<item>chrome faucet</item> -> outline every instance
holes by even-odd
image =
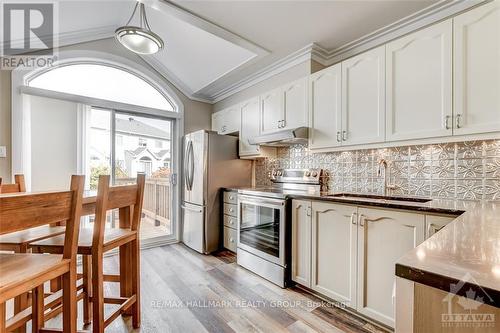
[[[378,162],[378,176],[381,177],[383,172],[384,182],[384,196],[386,196],[392,193],[392,189],[393,190],[397,188],[397,186],[393,184],[389,184],[388,181],[390,177],[390,169],[389,164],[391,163],[387,161],[388,160],[381,158]]]

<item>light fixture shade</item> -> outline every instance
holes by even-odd
[[[152,54],[156,53],[164,47],[164,44],[161,38],[156,34],[149,30],[144,29],[139,27],[131,26],[124,26],[119,28],[115,32],[115,36],[118,41],[125,47],[133,52],[140,54]]]
[[[145,6],[143,3],[137,2],[130,18],[125,25],[115,30],[115,37],[122,45],[131,51],[140,54],[152,54],[156,53],[164,47],[164,43],[160,36],[159,36],[152,31],[147,20]],[[139,7],[139,26],[129,25],[133,18],[137,10]]]

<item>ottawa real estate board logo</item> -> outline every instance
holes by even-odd
[[[1,55],[0,69],[13,69],[17,67],[31,68],[50,67],[56,58],[55,50],[57,49],[56,30],[57,20],[55,19],[56,15],[57,3],[43,2],[26,3],[22,2],[10,2],[2,1],[0,8],[1,25],[2,31],[0,35]]]

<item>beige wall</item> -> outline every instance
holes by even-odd
[[[225,99],[220,101],[215,104],[213,110],[215,112],[244,101],[278,87],[294,80],[299,79],[324,68],[322,65],[314,61],[308,60],[294,66],[283,72],[273,76],[250,87],[230,96]]]
[[[2,177],[4,182],[10,182],[11,168],[11,71],[0,70],[0,146],[6,146],[8,158],[0,158],[0,177]],[[209,129],[211,126],[211,121],[212,105],[191,100],[180,92],[175,86],[165,79],[164,84],[172,89],[177,95],[184,105],[184,129],[186,133],[200,129]],[[136,55],[126,50],[116,42],[114,38],[79,44],[63,48],[65,50],[86,50],[103,52],[124,57],[145,66],[154,71],[155,70]]]

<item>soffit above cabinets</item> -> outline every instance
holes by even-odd
[[[229,1],[142,0],[146,5],[148,19],[153,31],[161,36],[165,43],[165,48],[159,54],[141,57],[173,83],[187,96],[193,99],[214,103],[243,88],[245,83],[258,74],[262,78],[276,73],[276,67],[282,68],[310,59],[316,51],[325,54],[378,29],[382,28],[432,5],[439,0],[419,0],[397,1],[389,0],[343,1]],[[114,30],[127,22],[135,4],[135,0],[81,1],[58,1],[58,33],[60,46],[113,37]]]

